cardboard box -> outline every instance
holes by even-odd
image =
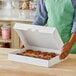
[[[66,59],[61,60],[60,61],[59,56],[57,56],[51,59],[52,60],[47,60],[36,58],[24,56],[17,55],[17,53],[20,53],[28,49],[37,50],[39,50],[43,52],[54,52],[58,54],[62,53],[61,52],[61,49],[63,45],[63,43],[56,29],[57,28],[51,27],[42,26],[32,25],[26,24],[16,23],[14,27],[14,28],[18,34],[21,40],[25,47],[25,48],[19,50],[15,52],[13,52],[8,55],[8,59],[11,60],[15,61],[20,62],[31,64],[37,65],[41,66],[50,67],[60,62],[65,60]]]

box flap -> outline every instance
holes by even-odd
[[[14,27],[14,28],[18,34],[22,42],[26,48],[29,48],[31,46],[45,48],[52,49],[61,50],[61,49],[63,45],[63,43],[56,29],[57,28],[51,27],[42,26],[32,25],[28,24],[16,23]]]

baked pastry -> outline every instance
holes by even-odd
[[[42,56],[43,54],[42,59],[44,59],[48,60],[52,57],[48,55],[48,52],[43,52],[42,54]]]
[[[17,55],[19,55],[31,57],[38,58],[42,59],[49,60],[54,57],[58,55],[58,54],[52,52],[50,53],[46,52],[36,51],[29,49],[27,50],[25,50],[25,51],[21,53],[17,53]]]
[[[47,54],[50,56],[50,54],[52,58],[56,56],[57,56],[57,54],[52,52]]]
[[[29,49],[24,52],[31,53],[34,51],[30,49]]]
[[[32,57],[33,55],[33,53],[34,51],[30,49],[28,50],[26,50],[24,54],[26,56]]]
[[[34,51],[35,55],[40,55],[41,51],[35,51],[35,53]]]
[[[34,51],[33,53],[33,57],[38,58],[40,57],[38,56],[42,53],[39,51]]]
[[[51,58],[51,56],[47,55],[42,57],[44,58],[42,59],[50,60]]]

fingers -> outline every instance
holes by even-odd
[[[59,57],[61,59],[63,59],[67,57],[70,51],[67,50],[69,49],[64,48],[63,47],[62,52]]]
[[[59,57],[61,59],[63,59],[67,57],[68,53],[64,52],[62,52]]]
[[[66,58],[69,53],[68,49],[69,51],[68,43],[65,43],[62,48],[62,51],[59,58],[62,59]]]
[[[24,45],[22,45],[21,44],[20,49],[23,49],[24,47]]]

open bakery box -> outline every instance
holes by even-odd
[[[63,45],[63,43],[60,37],[56,28],[52,27],[41,26],[26,24],[16,23],[14,27],[14,29],[18,34],[21,40],[25,47],[25,48],[18,50],[19,51],[12,52],[8,54],[8,59],[13,61],[25,63],[37,65],[41,66],[50,67],[60,62],[66,60],[64,59],[68,59],[67,58],[60,60],[59,57],[60,52],[61,54],[61,49]],[[21,53],[27,51],[25,50],[29,50],[30,49],[35,51],[39,51],[38,50],[45,53],[46,52],[50,53],[51,52],[52,52],[57,54],[58,55],[54,57],[49,59],[38,58],[27,56],[18,55],[18,53]]]

